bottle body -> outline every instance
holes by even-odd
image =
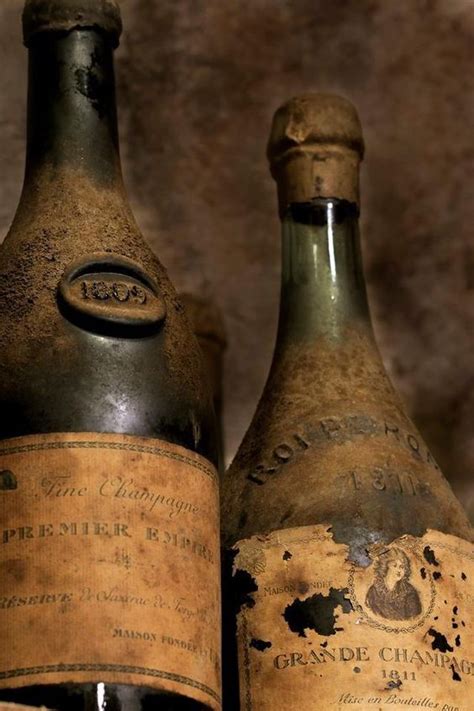
[[[454,704],[467,709],[470,679],[468,661],[473,630],[464,630],[457,650],[454,606],[467,625],[469,594],[462,575],[472,563],[468,523],[422,439],[409,420],[386,375],[371,330],[361,268],[355,206],[339,200],[317,199],[291,206],[283,223],[283,268],[279,331],[270,374],[255,416],[224,482],[223,515],[232,576],[232,606],[226,621],[237,637],[239,677],[228,680],[229,706],[244,709],[271,709],[278,701],[290,709],[344,708],[351,703],[365,711],[378,704],[421,702],[423,695],[434,703]],[[442,637],[454,655],[436,647]],[[450,576],[455,576],[457,585],[450,589]]]
[[[219,607],[216,450],[213,415],[198,349],[166,272],[142,239],[123,192],[117,146],[111,42],[106,33],[91,27],[38,34],[30,48],[29,140],[25,186],[14,223],[0,251],[1,346],[2,366],[0,431],[2,466],[2,589],[4,637],[8,642],[0,674],[0,699],[58,709],[140,711],[148,708],[191,709],[219,707]]]

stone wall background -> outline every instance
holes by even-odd
[[[466,503],[469,477],[474,477],[474,239],[473,159],[474,155],[474,0],[122,0],[125,31],[117,56],[120,125],[125,179],[138,221],[179,289],[213,298],[224,315],[228,339],[225,368],[225,423],[227,456],[231,458],[248,424],[268,370],[275,335],[279,284],[279,228],[273,184],[268,172],[264,152],[272,113],[279,104],[300,91],[323,90],[342,93],[357,105],[364,126],[367,150],[362,176],[364,257],[375,329],[386,366],[446,472],[457,481]],[[26,53],[21,44],[20,17],[23,0],[1,0],[0,19],[0,233],[7,231],[20,193],[23,168],[26,85]]]

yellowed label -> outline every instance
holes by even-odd
[[[474,636],[472,619],[474,596],[474,550],[472,545],[455,537],[431,531],[421,538],[405,536],[388,545],[373,545],[367,567],[356,566],[348,560],[348,546],[334,543],[329,527],[315,526],[290,529],[241,541],[236,546],[234,581],[240,593],[242,605],[238,618],[238,631],[241,711],[271,711],[275,709],[315,711],[382,711],[394,709],[435,709],[439,711],[471,711],[474,707]]]
[[[135,436],[104,434],[53,434],[5,440],[0,449],[0,677],[0,687],[72,682],[101,682],[139,685],[176,692],[208,704],[212,709],[220,709],[220,604],[219,579],[218,493],[216,472],[205,459],[174,444]]]
[[[4,703],[0,702],[0,711],[47,711],[46,707],[43,706],[39,707],[34,707],[15,704],[9,703]]]

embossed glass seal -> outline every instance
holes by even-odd
[[[94,253],[83,257],[75,262],[65,271],[58,288],[58,302],[62,312],[70,321],[86,329],[129,336],[140,335],[145,331],[154,330],[160,326],[166,317],[166,306],[157,286],[140,265],[132,260],[122,256],[106,253]]]

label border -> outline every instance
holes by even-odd
[[[0,447],[0,457],[33,451],[82,448],[89,449],[110,449],[126,451],[135,451],[165,457],[179,461],[192,466],[205,474],[214,481],[218,481],[217,473],[215,469],[201,462],[176,452],[172,452],[162,447],[157,446],[134,444],[125,442],[78,440],[71,440],[67,441],[51,442],[46,441],[40,443],[19,445],[8,447]],[[69,433],[43,433],[40,435],[32,435],[32,437],[43,436],[68,436]],[[125,438],[136,436],[123,433],[116,434]],[[73,437],[77,437],[79,433],[70,433]],[[182,447],[174,443],[168,443],[172,446]],[[112,433],[96,433],[99,434],[109,435]],[[24,439],[29,436],[25,436],[20,439]],[[154,438],[142,438],[151,440]],[[201,456],[196,453],[197,458]]]
[[[112,672],[133,674],[158,678],[166,679],[190,686],[204,692],[220,704],[222,700],[219,694],[210,687],[189,677],[187,677],[170,672],[143,667],[137,667],[115,664],[110,664],[77,663],[73,664],[62,664],[23,668],[4,671],[0,671],[0,680],[12,679],[13,678],[52,673],[60,673],[89,672],[93,671],[102,672]],[[69,681],[72,683],[80,685],[92,682],[85,682]],[[108,683],[118,684],[117,681]]]

